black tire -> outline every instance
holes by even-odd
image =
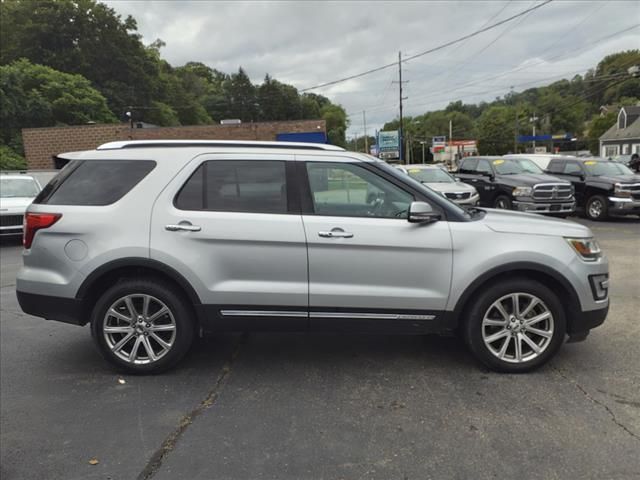
[[[160,373],[172,367],[181,360],[190,348],[195,335],[194,316],[193,310],[182,294],[173,287],[163,282],[148,278],[146,279],[127,279],[117,283],[104,292],[97,302],[91,314],[91,331],[93,339],[102,355],[112,364],[122,371],[133,374],[151,374]],[[133,296],[134,310],[138,311],[142,308],[140,302],[144,302],[143,294],[151,297],[149,309],[156,307],[156,312],[160,311],[163,303],[169,312],[148,323],[139,322],[151,328],[143,333],[137,332],[133,328],[145,328],[141,325],[130,328],[132,337],[124,343],[121,355],[127,353],[128,347],[132,350],[138,336],[146,335],[148,340],[140,339],[150,343],[138,345],[138,350],[142,348],[147,354],[146,359],[138,360],[147,363],[133,363],[122,358],[113,352],[107,341],[117,342],[130,333],[113,334],[107,339],[104,332],[106,313],[115,303],[129,295]],[[128,328],[126,321],[110,316],[108,322],[118,322],[117,327]],[[152,356],[148,354],[146,345],[150,345],[155,354],[159,354],[157,360],[151,360]],[[128,307],[120,306],[123,316],[135,317],[135,314],[127,314]],[[164,340],[170,347],[166,348],[153,338],[154,333],[159,340]],[[150,330],[154,328],[164,327],[172,331],[164,332]]]
[[[508,196],[504,195],[500,195],[494,199],[493,208],[502,209],[512,210],[513,209],[513,205],[511,200]]]
[[[592,220],[596,221],[600,221],[604,220],[608,218],[608,207],[607,198],[601,195],[592,195],[587,201],[585,205],[585,213],[586,217]]]
[[[499,372],[512,373],[523,373],[536,369],[553,357],[563,343],[566,331],[566,319],[564,310],[560,301],[555,293],[545,286],[536,281],[524,278],[515,278],[495,283],[479,293],[466,310],[462,328],[465,341],[476,359],[491,369]],[[528,332],[529,337],[541,342],[538,346],[545,345],[541,352],[528,360],[523,357],[523,361],[516,363],[507,361],[510,354],[515,358],[515,335],[519,335],[512,331],[501,346],[510,341],[506,351],[507,360],[501,359],[489,349],[483,337],[483,329],[497,329],[486,333],[498,332],[505,327],[490,327],[482,325],[485,315],[492,311],[494,316],[497,310],[491,310],[493,303],[504,297],[514,293],[522,293],[536,297],[543,303],[535,307],[537,309],[528,314],[528,318],[532,318],[545,308],[552,314],[552,334],[548,340]],[[532,356],[535,352],[527,345],[521,341],[521,352],[527,351]],[[528,297],[520,297],[522,301],[527,301]]]

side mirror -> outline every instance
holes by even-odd
[[[461,182],[461,179],[456,177],[455,178],[456,183],[457,182]]]
[[[439,221],[441,219],[441,215],[433,210],[430,204],[423,202],[412,202],[409,208],[408,215],[408,221],[411,223],[431,223]]]

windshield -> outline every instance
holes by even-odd
[[[437,197],[440,202],[445,201],[454,209],[460,212],[465,218],[469,219],[473,217],[474,213],[470,212],[466,209],[453,202],[447,198],[437,193],[422,183],[416,180],[412,177],[403,173],[398,169],[391,166],[385,162],[368,155],[370,158],[374,158],[376,161],[376,166],[397,178],[401,178],[403,182],[411,184],[415,188],[425,190],[434,197]]]
[[[39,192],[38,184],[31,178],[2,178],[0,181],[0,197],[3,198],[31,197],[35,197]]]
[[[525,158],[512,159],[500,158],[502,159],[497,159],[492,162],[497,173],[502,175],[519,174],[528,174],[526,173],[540,174],[544,173],[541,168],[530,160]]]
[[[410,176],[421,182],[426,183],[455,183],[455,179],[445,171],[439,168],[408,168],[407,170]]]
[[[604,176],[627,175],[632,175],[633,173],[630,169],[621,163],[605,161],[585,161],[584,164],[589,174],[593,176]]]

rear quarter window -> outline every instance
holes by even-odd
[[[35,199],[33,203],[42,204],[92,206],[103,206],[115,203],[135,187],[155,166],[157,162],[150,160],[78,160],[71,162],[53,179],[49,183]]]

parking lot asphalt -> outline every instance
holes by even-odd
[[[15,276],[21,262],[19,243],[3,241],[0,251],[0,479],[416,479],[573,478],[616,479],[640,478],[640,220],[622,219],[604,223],[580,222],[591,226],[611,262],[611,308],[608,320],[582,343],[566,345],[550,363],[534,373],[519,375],[493,374],[477,364],[457,339],[448,337],[276,334],[220,335],[202,339],[178,368],[159,376],[127,376],[114,371],[102,360],[90,339],[89,330],[27,316],[20,311],[15,296]]]

